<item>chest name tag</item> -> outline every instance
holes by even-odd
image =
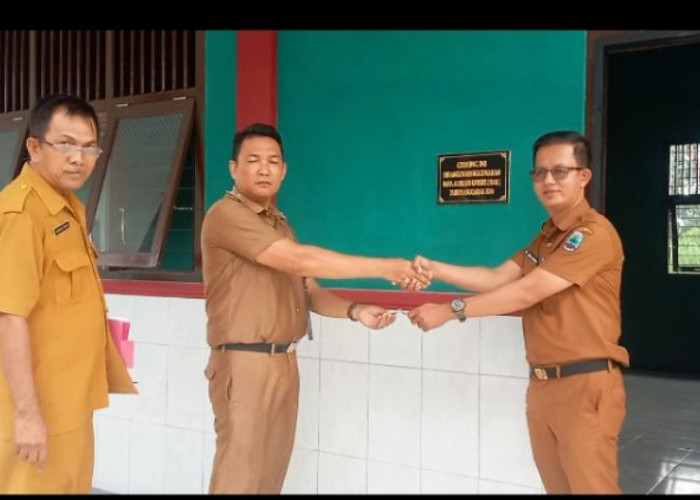
[[[70,227],[69,221],[65,221],[53,229],[54,235],[58,236],[60,234],[69,228],[69,225]]]

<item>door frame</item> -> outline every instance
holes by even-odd
[[[588,31],[586,118],[586,134],[591,146],[591,166],[593,176],[586,191],[590,204],[601,213],[605,213],[605,189],[607,138],[607,72],[610,55],[623,52],[647,50],[691,43],[700,43],[700,31]]]

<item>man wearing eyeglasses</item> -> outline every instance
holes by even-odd
[[[136,393],[128,372],[108,333],[105,302],[96,264],[97,252],[88,238],[84,206],[73,193],[89,178],[100,154],[98,120],[94,110],[85,100],[71,96],[49,96],[38,102],[30,114],[26,145],[30,158],[17,178],[0,192],[0,371],[0,493],[91,493],[94,453],[93,410],[107,406],[107,392]]]
[[[626,397],[620,367],[629,365],[628,351],[620,345],[621,323],[619,293],[624,255],[620,239],[612,224],[588,204],[583,193],[591,178],[589,144],[582,135],[570,131],[557,131],[543,135],[535,141],[533,149],[534,169],[530,172],[535,193],[550,216],[529,245],[496,268],[455,266],[417,256],[413,264],[432,271],[432,277],[478,293],[446,304],[425,304],[408,313],[412,322],[425,331],[438,327],[450,320],[522,312],[527,361],[530,365],[530,382],[527,393],[527,418],[534,459],[547,492],[551,494],[618,493],[617,440],[625,415]]]

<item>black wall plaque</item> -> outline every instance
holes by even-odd
[[[466,203],[507,203],[509,190],[510,151],[485,152],[439,155],[438,160],[438,204]]]

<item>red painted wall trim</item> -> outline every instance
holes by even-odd
[[[411,309],[424,303],[446,303],[457,297],[463,297],[471,294],[448,292],[432,292],[428,291],[416,292],[406,292],[399,290],[381,290],[359,289],[327,288],[345,299],[361,303],[374,304],[391,309]],[[202,283],[170,282],[115,280],[103,280],[103,286],[106,293],[128,295],[191,298],[204,299],[204,288]],[[513,313],[509,316],[519,316],[519,313]]]
[[[277,31],[258,31],[242,30],[237,33],[237,87],[236,110],[236,127],[238,131],[254,122],[265,122],[277,127],[278,109],[277,62]]]
[[[428,291],[416,292],[405,292],[398,290],[379,290],[361,289],[327,288],[345,299],[363,303],[368,303],[380,305],[384,307],[408,309],[427,302],[437,303],[448,302],[457,297],[465,296],[465,293],[445,292],[432,292]],[[119,280],[103,280],[103,286],[106,293],[129,295],[170,297],[204,298],[204,287],[202,283]]]
[[[128,295],[163,297],[204,298],[204,288],[203,283],[189,282],[144,281],[138,280],[107,280],[103,279],[102,282],[105,293]]]

